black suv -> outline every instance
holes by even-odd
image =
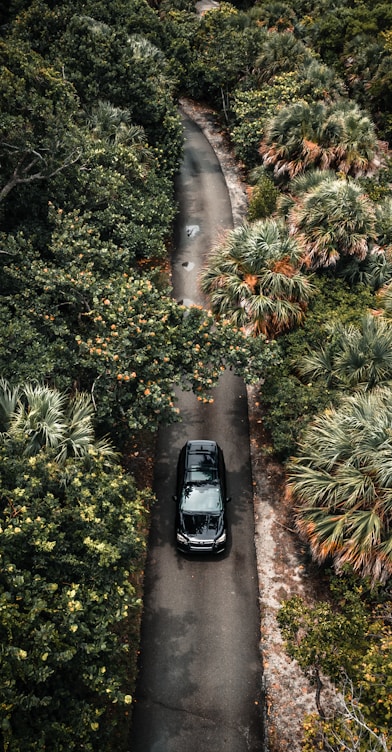
[[[177,469],[177,483],[176,496],[173,497],[176,502],[176,513],[175,532],[177,548],[183,552],[192,553],[221,553],[225,549],[227,538],[226,504],[229,500],[226,493],[226,476],[223,452],[215,441],[207,440],[194,440],[186,443],[180,452]]]

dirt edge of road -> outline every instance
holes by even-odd
[[[270,752],[301,752],[302,724],[306,715],[317,712],[315,701],[315,691],[295,661],[291,660],[285,651],[280,630],[277,621],[277,615],[281,602],[297,594],[312,602],[316,597],[314,576],[310,576],[303,562],[301,549],[297,537],[291,528],[290,511],[285,502],[285,469],[274,460],[265,434],[257,387],[247,387],[255,523],[255,542],[259,587],[260,617],[260,650],[264,673],[264,689],[267,744]],[[218,123],[213,110],[188,100],[180,99],[180,105],[185,114],[197,123],[215,151],[225,178],[231,200],[234,226],[239,225],[247,214],[247,188],[243,174]],[[328,702],[333,703],[333,688],[326,690],[330,695]]]

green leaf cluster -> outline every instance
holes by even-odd
[[[192,389],[203,399],[211,399],[211,391],[227,363],[248,380],[258,379],[263,366],[271,357],[263,342],[251,343],[241,331],[236,331],[224,322],[217,326],[212,316],[200,308],[185,309],[155,282],[154,275],[126,272],[128,255],[110,242],[103,243],[87,221],[77,213],[66,214],[51,207],[53,227],[50,255],[45,261],[22,235],[4,239],[4,293],[0,306],[0,316],[8,336],[0,349],[0,361],[2,374],[11,380],[22,381],[31,377],[31,363],[34,362],[34,375],[39,381],[52,380],[60,389],[68,389],[70,384],[94,394],[97,421],[117,434],[117,442],[123,431],[148,427],[154,431],[161,422],[177,418],[173,389],[179,383]]]
[[[109,749],[110,730],[116,722],[116,707],[122,715],[131,701],[132,688],[127,675],[134,658],[134,649],[127,628],[140,607],[131,574],[140,566],[145,545],[146,509],[152,499],[135,489],[132,479],[117,465],[109,465],[103,456],[91,453],[82,460],[68,460],[60,466],[55,460],[55,450],[45,449],[26,459],[24,439],[2,437],[0,449],[0,550],[1,572],[0,578],[1,690],[1,735],[4,748],[18,752],[41,749],[79,749],[100,750]]]
[[[274,214],[276,208],[279,192],[273,181],[265,171],[262,171],[255,185],[252,189],[248,209],[248,221],[253,222],[265,218]]]
[[[295,596],[283,604],[277,616],[289,655],[298,662],[310,679],[315,679],[315,672],[330,676],[345,697],[345,701],[355,709],[355,715],[345,725],[344,714],[330,714],[321,690],[320,702],[328,721],[314,718],[305,722],[306,739],[304,749],[310,750],[325,737],[336,744],[339,736],[350,750],[353,739],[351,734],[358,735],[356,748],[363,752],[370,747],[366,745],[384,739],[386,746],[379,749],[387,749],[390,742],[390,725],[392,706],[392,688],[389,680],[392,656],[392,636],[390,622],[390,606],[386,592],[381,588],[371,591],[366,581],[360,582],[346,576],[339,579],[331,578],[329,597],[312,606],[307,605],[301,597]],[[358,720],[363,722],[362,731]]]

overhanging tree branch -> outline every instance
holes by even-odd
[[[0,202],[4,200],[15,187],[20,184],[25,184],[41,180],[47,180],[79,161],[83,151],[79,149],[65,157],[61,164],[51,168],[42,153],[32,150],[22,155],[10,178],[0,190]],[[18,151],[17,147],[3,143],[2,145],[13,151]],[[40,161],[43,168],[35,172],[31,172]],[[24,166],[26,159],[32,157],[34,157]]]

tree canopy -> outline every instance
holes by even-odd
[[[389,442],[392,205],[389,145],[392,135],[392,15],[388,3],[300,0],[296,3],[223,3],[199,17],[188,0],[148,3],[144,0],[32,0],[15,0],[0,10],[0,455],[0,493],[3,512],[0,533],[3,672],[2,743],[12,752],[46,748],[104,750],[113,748],[113,727],[125,720],[131,698],[139,599],[133,584],[143,565],[151,492],[139,489],[121,466],[124,439],[176,419],[175,384],[191,389],[207,403],[223,369],[229,365],[249,381],[262,379],[261,400],[276,451],[296,455],[289,468],[298,529],[318,562],[331,561],[339,572],[348,565],[361,576],[385,583],[390,578]],[[208,262],[200,283],[210,297],[212,312],[182,306],[172,299],[166,264],[175,214],[174,180],[181,156],[183,133],[176,102],[181,95],[198,97],[217,111],[252,187],[251,223],[230,233]],[[315,657],[333,675],[332,654],[344,664],[353,653],[347,639],[336,645],[338,631],[370,641],[352,676],[368,706],[391,708],[388,696],[367,677],[381,674],[380,656],[391,650],[386,618],[377,617],[377,638],[364,613],[352,607],[353,622],[321,605],[314,632],[298,603],[289,616],[308,630],[296,656],[308,671],[320,634],[331,649]],[[385,717],[362,710],[366,724],[384,724]]]
[[[0,549],[1,569],[0,584],[2,664],[1,689],[2,724],[1,736],[4,747],[18,752],[40,749],[80,749],[81,743],[89,750],[110,749],[108,741],[121,717],[109,708],[126,708],[132,700],[127,668],[134,660],[135,646],[129,641],[127,623],[139,608],[138,597],[131,580],[131,573],[139,567],[145,543],[143,532],[150,496],[137,490],[131,478],[116,464],[107,464],[104,454],[89,452],[84,459],[69,459],[60,465],[56,459],[56,447],[43,449],[26,458],[27,440],[13,430],[11,435],[2,438],[0,444],[1,506]]]

